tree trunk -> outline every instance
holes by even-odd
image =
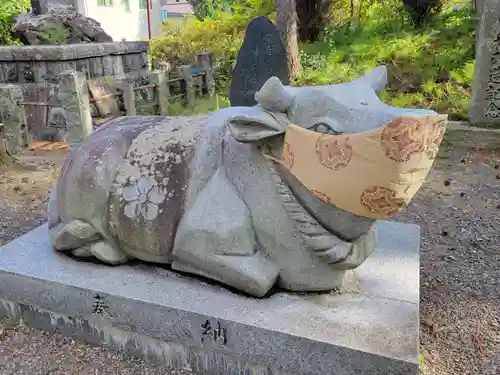
[[[297,17],[295,0],[275,0],[276,12],[276,26],[284,45],[287,56],[288,75],[291,80],[295,78],[300,74],[301,68],[299,53],[297,31]]]
[[[330,18],[333,4],[333,0],[296,0],[296,8],[298,20],[298,29],[299,41],[306,42],[313,42],[318,41]],[[353,6],[353,12],[354,10],[354,4]]]

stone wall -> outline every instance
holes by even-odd
[[[0,47],[0,83],[33,83],[58,82],[58,76],[61,72],[72,69],[83,72],[89,79],[94,78],[117,75],[142,69],[147,69],[148,61],[147,51],[149,46],[149,42],[110,42],[108,43],[101,43],[66,45],[32,46],[14,47],[16,46]]]
[[[73,70],[82,72],[88,80],[108,76],[122,76],[133,72],[148,71],[148,42],[111,42],[106,43],[40,46],[8,47],[0,47],[0,84],[19,84],[22,88],[29,139],[41,139],[57,131],[56,129],[65,127],[66,123],[63,106],[44,106],[39,103],[57,103],[58,99],[59,76],[63,71]]]

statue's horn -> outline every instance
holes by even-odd
[[[387,84],[387,79],[388,79],[386,66],[380,66],[367,73],[356,81],[353,82],[362,82],[366,83],[372,87],[374,91],[378,94],[384,89]]]
[[[279,79],[280,78],[274,77],[269,78],[259,91],[255,95],[255,99],[260,106],[266,110],[273,112],[278,112],[285,113],[292,104],[293,97],[288,93]]]

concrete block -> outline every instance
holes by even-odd
[[[24,108],[17,103],[23,100],[22,87],[14,84],[0,84],[0,109],[2,117],[0,120],[3,122],[3,131],[5,139],[7,153],[12,156],[19,156],[22,152],[23,147],[25,147],[27,143],[27,137],[26,116]]]
[[[26,324],[47,330],[52,330],[96,344],[107,345],[124,352],[145,357],[170,367],[192,369],[195,373],[211,375],[319,375],[332,374],[409,375],[418,373],[419,295],[419,226],[385,221],[377,224],[379,242],[376,250],[362,266],[350,274],[345,290],[323,294],[295,294],[278,292],[266,298],[258,299],[248,297],[204,280],[178,274],[168,269],[139,263],[116,267],[79,261],[51,250],[47,226],[44,225],[0,248],[0,316],[21,317]]]

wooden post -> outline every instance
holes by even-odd
[[[159,114],[162,116],[168,116],[170,104],[169,105],[170,90],[167,81],[167,73],[163,71],[154,71],[150,73],[150,83],[155,84],[155,96],[158,104]]]
[[[185,87],[184,87],[186,95],[186,101],[188,105],[192,103],[194,100],[193,82],[193,78],[190,71],[190,66],[186,65],[181,65],[183,66],[178,67],[178,71],[181,78],[182,77],[185,83]]]
[[[70,70],[61,74],[59,84],[58,98],[61,102],[61,106],[65,109],[65,115],[67,127],[67,139],[70,149],[78,147],[83,141],[87,137],[93,132],[93,126],[90,108],[89,92],[86,78],[84,73],[76,71]]]
[[[26,146],[27,142],[27,135],[26,118],[24,108],[17,103],[23,100],[22,88],[20,85],[10,84],[0,84],[0,108],[3,125],[3,131],[5,139],[5,146],[7,153],[11,156],[16,156],[21,154],[22,148]]]
[[[121,80],[116,82],[115,83],[115,87],[122,92],[123,102],[124,102],[125,112],[126,116],[137,116],[135,101],[135,95],[134,90],[133,83],[127,80]]]
[[[148,38],[150,42],[152,39],[152,27],[151,8],[152,8],[151,4],[152,4],[151,0],[146,0],[147,15],[148,33]]]
[[[197,63],[205,73],[203,78],[204,82],[204,92],[208,94],[211,98],[215,93],[215,81],[213,75],[213,56],[211,52],[202,52],[197,55]]]

